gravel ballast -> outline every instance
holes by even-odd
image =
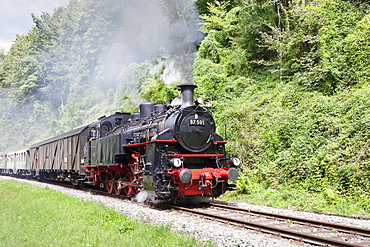
[[[173,231],[192,236],[202,241],[211,241],[217,246],[253,246],[257,247],[284,246],[302,246],[302,243],[296,244],[290,240],[283,239],[254,231],[226,225],[224,224],[203,219],[196,216],[191,216],[168,210],[161,210],[150,208],[149,206],[136,202],[111,198],[99,195],[95,195],[81,191],[50,184],[40,183],[36,181],[24,180],[0,176],[0,178],[7,179],[14,179],[18,181],[41,187],[59,191],[71,197],[78,198],[88,201],[99,202],[119,213],[123,214],[138,221],[155,225],[169,225]],[[302,212],[294,210],[278,209],[269,207],[246,204],[247,203],[231,203],[235,206],[246,208],[252,210],[264,211],[304,218],[316,219],[317,220],[366,228],[370,228],[370,220],[360,220],[343,217],[331,216],[312,213]]]

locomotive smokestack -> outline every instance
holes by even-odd
[[[182,104],[181,108],[186,108],[186,107],[194,105],[194,90],[197,86],[193,84],[187,83],[183,83],[178,86],[178,89],[181,90],[182,98]]]

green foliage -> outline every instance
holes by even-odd
[[[344,28],[347,32],[341,40],[335,39],[339,41],[334,46],[333,41],[334,39],[327,37],[325,41],[322,41],[323,44],[328,44],[328,49],[323,50],[326,60],[325,66],[328,66],[328,70],[333,71],[341,84],[341,88],[358,84],[368,84],[370,73],[369,68],[370,64],[367,58],[370,54],[369,38],[370,30],[370,16],[369,14],[364,17],[357,15],[350,16],[346,18],[348,22],[354,22],[351,26]],[[339,23],[337,29],[342,29]],[[332,59],[328,59],[331,55]],[[331,25],[335,24],[330,23]]]
[[[209,34],[202,43],[199,50],[199,60],[207,59],[220,66],[222,73],[227,77],[244,76],[249,73],[253,76],[260,74],[267,80],[285,82],[294,81],[308,90],[318,91],[328,94],[345,89],[346,87],[366,82],[369,75],[368,70],[368,34],[368,15],[369,7],[363,4],[360,8],[349,2],[331,0],[309,1],[305,5],[295,2],[288,5],[283,1],[253,1],[247,5],[240,4],[231,9],[227,9],[228,4],[217,2],[209,7],[209,13],[203,16],[205,22],[202,30]]]
[[[243,98],[248,99],[236,108],[232,106],[226,108],[223,114],[219,114],[219,120],[227,126],[227,133],[237,133],[237,135],[228,135],[231,151],[243,157],[245,168],[253,171],[259,182],[267,186],[271,186],[288,183],[311,191],[321,192],[329,186],[334,188],[340,193],[353,195],[370,193],[370,184],[367,179],[370,175],[369,122],[368,110],[370,103],[368,96],[370,92],[367,88],[351,91],[345,91],[335,96],[326,96],[302,91],[293,86],[280,86],[270,92],[266,91],[255,92],[251,87],[249,92],[244,94]],[[249,191],[248,182],[239,189]]]
[[[252,204],[256,204],[302,211],[315,212],[319,212],[362,217],[369,217],[370,213],[369,206],[369,198],[365,196],[350,197],[339,194],[334,190],[329,188],[326,189],[322,192],[308,192],[302,189],[289,187],[290,186],[280,186],[273,189],[271,188],[262,188],[259,183],[255,183],[254,186],[259,189],[254,193],[243,194],[236,192],[229,192],[223,195],[221,199],[232,201],[244,202]]]
[[[13,45],[9,54],[5,55],[0,67],[1,74],[3,75],[2,80],[2,87],[15,89],[10,91],[12,96],[15,97],[19,104],[24,104],[28,102],[32,99],[43,84],[43,78],[45,74],[42,63],[38,60],[37,56],[39,52],[36,46],[37,38],[35,32],[31,32],[28,36],[17,36],[17,42]]]
[[[177,89],[175,85],[166,86],[164,82],[156,78],[152,78],[147,80],[145,84],[144,84],[140,94],[143,98],[151,102],[162,103],[170,102],[175,98],[178,96]]]
[[[198,11],[200,15],[209,14],[210,14],[211,11],[209,7],[210,6],[221,2],[217,0],[196,0],[197,8],[198,6]],[[227,11],[228,10],[237,5],[240,4],[241,1],[237,0],[226,0],[222,1],[226,7]]]
[[[320,58],[319,66],[326,75],[327,80],[323,84],[330,85],[324,92],[329,93],[346,88],[350,86],[359,84],[368,78],[368,71],[364,67],[368,67],[369,63],[362,64],[364,60],[369,54],[369,50],[367,46],[362,46],[361,42],[366,41],[366,33],[369,29],[368,18],[362,11],[360,11],[348,2],[332,1],[323,2],[319,9],[320,12],[323,17],[323,24],[320,30],[319,40],[320,44]],[[368,23],[365,26],[360,23]]]

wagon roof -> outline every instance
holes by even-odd
[[[22,153],[28,150],[29,150],[30,146],[29,144],[28,146],[24,146],[24,147],[17,148],[2,152],[0,152],[0,156],[10,155],[16,153]]]
[[[84,126],[79,128],[78,128],[65,133],[59,135],[43,141],[38,143],[33,144],[29,147],[31,148],[35,148],[52,142],[55,141],[69,137],[80,134],[89,126]]]

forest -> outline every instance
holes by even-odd
[[[166,0],[70,0],[67,6],[58,8],[52,13],[44,13],[40,16],[32,15],[34,24],[28,33],[16,37],[9,51],[0,51],[0,151],[27,145],[95,121],[98,117],[119,111],[134,112],[139,102],[168,102],[177,95],[175,84],[193,81],[198,87],[194,93],[203,98],[213,98],[212,110],[215,117],[219,134],[226,137],[229,153],[242,159],[241,178],[236,182],[238,191],[230,193],[230,197],[255,203],[314,211],[334,212],[345,214],[370,214],[370,59],[370,2],[357,0],[307,0],[297,1],[275,0],[180,0],[176,1]]]

